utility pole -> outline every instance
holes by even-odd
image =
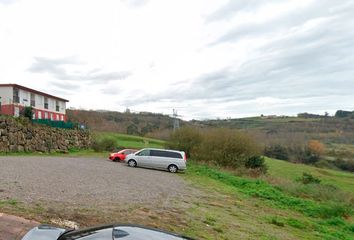
[[[174,118],[173,123],[173,129],[174,131],[180,127],[179,123],[179,119],[176,117],[178,117],[177,110],[175,109],[173,109],[173,120]]]

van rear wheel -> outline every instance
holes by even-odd
[[[137,164],[135,160],[129,160],[128,163],[129,166],[132,167],[136,167]]]
[[[176,165],[172,164],[168,166],[168,171],[172,173],[176,173],[178,171],[178,167]]]

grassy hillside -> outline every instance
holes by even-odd
[[[287,140],[290,136],[293,141],[301,141],[311,139],[315,139],[320,140],[326,143],[354,144],[354,119],[346,118],[327,117],[319,118],[280,117],[269,118],[261,117],[253,117],[251,118],[232,119],[220,120],[194,121],[195,123],[199,123],[209,127],[221,127],[245,130],[255,135],[263,141],[269,142],[276,140]]]
[[[143,136],[150,135],[162,139],[166,139],[168,138],[173,127],[173,120],[170,116],[157,113],[151,113],[147,112],[139,113],[126,113],[111,111],[98,111],[76,110],[72,110],[68,109],[67,112],[68,120],[85,124],[91,129],[95,131],[116,132],[133,135],[138,135]],[[184,121],[180,121],[182,126],[189,123]]]
[[[354,194],[354,174],[341,171],[336,171],[334,170],[317,168],[312,166],[301,164],[296,164],[280,160],[271,159],[266,157],[266,163],[269,167],[269,174],[274,177],[283,178],[294,182],[297,178],[301,177],[304,172],[309,173],[319,178],[323,184],[327,184],[332,185],[341,189],[350,192]]]
[[[294,179],[304,171],[316,173],[316,170],[303,165],[286,163],[271,159],[267,159],[270,175],[264,180],[235,176],[223,170],[193,163],[190,164],[185,178],[193,184],[206,192],[205,198],[193,202],[187,214],[189,219],[187,233],[192,236],[202,239],[317,239],[353,239],[354,234],[353,209],[353,202],[333,201],[337,198],[323,198],[317,199],[312,196],[300,196],[290,191],[281,188],[269,181],[274,177],[289,184],[294,183]],[[346,177],[353,178],[354,175],[335,171],[328,171],[333,175],[327,181],[332,180],[345,191],[339,191],[349,198],[353,199],[351,183],[346,181]],[[323,173],[320,177],[325,179],[327,174]],[[337,194],[338,191],[331,194]]]
[[[105,138],[113,138],[116,142],[118,147],[131,148],[138,149],[146,147],[163,148],[164,148],[165,141],[156,139],[137,136],[124,134],[107,132],[95,132],[94,134],[99,140]]]

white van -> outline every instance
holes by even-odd
[[[181,151],[170,150],[150,148],[145,148],[135,153],[131,154],[125,157],[125,162],[131,167],[137,167],[135,166],[143,167],[159,169],[165,169],[170,172],[175,173],[180,170],[186,170],[186,156],[185,152]]]

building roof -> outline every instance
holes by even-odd
[[[13,87],[27,91],[41,95],[52,98],[66,102],[69,102],[69,100],[52,95],[36,90],[23,86],[16,84],[0,84],[0,87]]]

